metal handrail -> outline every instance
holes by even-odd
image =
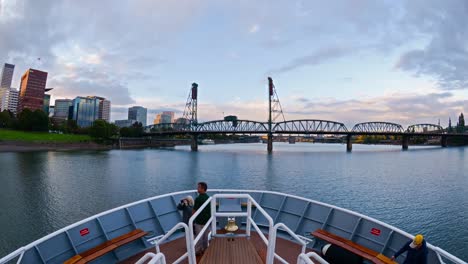
[[[302,253],[298,256],[297,263],[298,264],[314,264],[314,262],[309,258],[313,258],[316,261],[321,264],[329,264],[329,263],[319,256],[317,253],[313,252],[308,252],[310,253]]]
[[[157,264],[155,263],[162,264],[166,264],[166,260],[164,254],[159,252],[160,253],[155,254],[155,253],[150,252],[148,253],[147,253],[134,264],[141,264],[145,263],[150,264]],[[151,260],[148,262],[146,261]]]
[[[174,263],[178,263],[185,259],[186,258],[188,258],[189,264],[194,264],[196,263],[196,259],[194,258],[194,254],[191,254],[192,248],[191,244],[190,233],[191,233],[189,228],[185,223],[181,222],[179,222],[173,227],[164,235],[161,237],[157,237],[146,240],[149,242],[155,241],[155,245],[156,251],[157,253],[161,253],[159,246],[162,243],[166,240],[175,232],[181,228],[183,228],[185,232],[186,242],[187,252],[177,259]]]
[[[202,204],[202,206],[196,210],[194,214],[190,217],[188,226],[189,230],[189,236],[191,246],[191,250],[190,255],[191,253],[191,258],[196,260],[195,251],[195,246],[201,238],[204,233],[207,229],[209,225],[213,220],[213,216],[211,217],[210,218],[196,238],[194,236],[194,230],[193,223],[194,221],[197,217],[203,210],[212,200],[214,198],[210,197]]]
[[[284,263],[288,263],[285,260],[275,253],[276,243],[277,230],[280,228],[288,233],[296,240],[302,245],[301,252],[301,254],[305,253],[307,243],[302,239],[283,223],[277,223],[273,228],[273,239],[272,243],[267,247],[271,247],[275,258],[279,260]]]

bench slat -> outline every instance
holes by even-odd
[[[350,240],[341,237],[326,231],[322,229],[319,229],[311,233],[311,234],[316,237],[341,247],[353,253],[363,257],[375,263],[380,264],[392,264],[396,263],[389,258],[375,251],[358,244]]]
[[[76,255],[64,262],[66,264],[82,264],[87,263],[112,251],[119,247],[129,243],[138,239],[148,234],[149,233],[139,229],[135,229],[135,230],[107,241],[95,247],[83,252],[78,255]]]

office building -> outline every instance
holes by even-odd
[[[75,120],[80,127],[87,127],[91,126],[94,121],[98,119],[109,121],[110,117],[110,106],[111,102],[102,97],[93,96],[83,97],[78,96],[73,100],[72,109],[72,119]]]
[[[161,113],[166,116],[170,116],[170,120],[169,118],[170,122],[168,123],[172,123],[174,122],[174,118],[175,114],[173,111],[165,111]]]
[[[0,103],[0,111],[8,110],[15,114],[16,114],[17,110],[18,100],[19,93],[17,89],[11,88],[10,89],[6,89],[6,90],[1,98]]]
[[[111,103],[110,101],[105,99],[106,98],[98,97],[100,101],[99,104],[99,108],[98,119],[100,119],[110,122],[110,111]]]
[[[34,69],[30,69],[24,73],[21,79],[21,83],[19,95],[19,99],[17,112],[21,113],[22,110],[26,109],[30,109],[31,111],[38,110],[43,110],[44,102],[44,97],[47,78],[48,73]]]
[[[98,119],[99,110],[99,106],[100,100],[95,97],[76,97],[73,101],[73,110],[72,119],[75,120],[80,127],[87,127],[91,126],[94,121]]]
[[[147,124],[147,109],[143,107],[139,106],[135,106],[128,109],[128,120],[135,120],[141,123],[145,127]]]
[[[5,63],[2,69],[2,71],[0,81],[0,89],[10,89],[11,87],[13,76],[15,65]]]
[[[140,121],[129,119],[125,119],[127,120],[115,120],[115,125],[121,128],[126,127],[130,127],[135,123]]]
[[[50,104],[50,99],[51,95],[49,94],[44,94],[43,109],[43,111],[47,114],[49,114]]]
[[[73,100],[67,99],[56,99],[55,102],[54,113],[53,117],[59,119],[68,120],[66,119],[71,119],[72,114],[73,110],[72,105],[73,107]]]
[[[174,117],[174,112],[166,111],[159,114],[157,114],[155,119],[154,120],[154,124],[158,124],[173,123]]]
[[[6,110],[8,107],[7,103],[3,102],[8,98],[6,98],[8,91],[11,87],[12,80],[15,66],[11,64],[5,63],[2,69],[2,71],[0,77],[0,107],[1,111]]]

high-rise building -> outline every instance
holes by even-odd
[[[170,122],[168,123],[172,123],[174,122],[174,118],[175,114],[173,111],[165,111],[161,113],[166,116],[170,116]]]
[[[143,107],[139,106],[134,106],[128,109],[128,120],[135,120],[138,122],[142,123],[143,127],[147,125],[147,109]]]
[[[111,103],[109,100],[105,100],[107,99],[101,97],[100,100],[99,104],[99,108],[98,119],[100,119],[110,122],[110,111]]]
[[[47,114],[49,114],[50,104],[50,99],[51,95],[49,94],[44,94],[43,108],[42,110]]]
[[[33,69],[29,69],[21,78],[21,83],[19,95],[18,110],[17,108],[18,113],[25,109],[29,109],[33,111],[38,109],[43,111],[44,100],[44,96],[48,73],[41,71]]]
[[[173,123],[174,113],[175,112],[169,112],[167,111],[160,114],[157,114],[155,119],[154,120],[154,124],[158,124]]]
[[[91,126],[94,121],[98,119],[99,110],[99,106],[100,100],[95,97],[76,97],[73,101],[73,110],[72,119],[75,120],[80,127],[87,127]]]
[[[0,107],[1,111],[2,111],[8,108],[8,107],[7,103],[3,103],[5,102],[8,91],[11,87],[12,80],[15,66],[11,64],[5,63],[2,69],[2,71],[0,77]]]
[[[111,102],[102,97],[92,96],[88,96],[86,97],[77,97],[73,100],[72,119],[76,121],[78,125],[82,127],[86,127],[91,126],[94,121],[98,119],[109,121],[110,117],[110,106]]]
[[[6,89],[10,89],[11,87],[13,76],[15,65],[5,63],[3,67],[0,81],[0,88]]]
[[[55,101],[54,114],[54,118],[56,118],[66,120],[70,118],[71,118],[72,112],[73,100],[67,99],[56,99]]]
[[[16,114],[18,102],[18,98],[19,94],[18,90],[13,88],[8,88],[10,89],[6,89],[6,90],[1,98],[0,103],[0,111],[8,110],[15,114]]]

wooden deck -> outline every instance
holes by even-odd
[[[301,246],[298,244],[286,239],[277,238],[276,247],[276,253],[290,263],[296,263],[297,258],[301,251]],[[173,241],[160,245],[161,252],[165,255],[167,263],[172,263],[186,252],[185,238],[180,238]],[[265,263],[266,259],[267,247],[256,232],[252,232],[250,240],[249,239],[236,237],[234,241],[244,239],[248,241],[253,247],[260,258],[262,262],[252,262],[255,263]],[[155,252],[154,248],[133,256],[119,263],[122,264],[133,264],[147,252]],[[233,256],[233,262],[204,262],[207,263],[247,263],[242,258],[245,253],[243,251],[237,256]],[[197,263],[201,263],[202,259],[210,252],[210,248],[216,245],[215,240],[220,240],[225,238],[216,238],[211,240],[208,248],[203,256],[197,257]],[[221,248],[218,250],[224,250],[224,252],[230,249]],[[313,251],[308,248],[307,252]],[[188,263],[187,260],[181,263]],[[275,261],[275,263],[280,263],[279,261]]]
[[[218,237],[220,238],[215,238],[210,241],[210,244],[199,263],[202,264],[216,264],[220,263],[231,264],[237,263],[250,264],[259,264],[263,263],[263,262],[255,248],[250,239],[244,238],[222,238]]]

